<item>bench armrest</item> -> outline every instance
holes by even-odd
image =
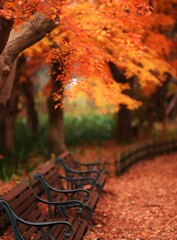
[[[94,166],[98,166],[100,168],[96,169],[99,171],[103,171],[104,169],[104,164],[98,162],[88,163],[82,163],[76,160],[74,160],[74,163],[77,165],[86,167],[90,170],[92,170]]]
[[[70,196],[68,195],[74,196],[76,193],[81,192],[85,194],[84,198],[84,202],[88,201],[88,200],[90,197],[90,192],[88,190],[82,189],[69,189],[65,190],[57,189],[48,184],[44,177],[44,176],[40,175],[42,174],[36,173],[34,176],[34,178],[40,180],[43,186],[46,193],[47,194],[49,194],[50,191],[58,192],[59,193],[67,195],[68,201]]]
[[[91,174],[93,174],[96,175],[91,177],[95,177],[93,178],[98,179],[100,175],[100,172],[96,170],[77,170],[67,167],[67,169],[69,172],[78,174],[84,177],[85,176],[86,177],[90,175]]]
[[[24,220],[15,214],[10,205],[8,202],[2,199],[0,199],[0,204],[6,211],[8,215],[11,222],[15,237],[15,239],[20,240],[24,240],[18,229],[18,225],[17,223],[18,221],[26,225],[32,226],[37,228],[37,229],[41,231],[42,235],[42,239],[46,239],[48,237],[52,237],[51,234],[51,230],[54,225],[59,224],[65,225],[70,228],[69,229],[68,231],[64,230],[63,229],[63,233],[66,238],[70,237],[73,231],[72,229],[72,225],[69,222],[65,221],[61,221],[35,222],[31,222]],[[42,229],[44,227],[48,227],[48,231],[47,232]]]
[[[100,175],[100,172],[96,170],[89,170],[81,171],[83,170],[78,170],[71,168],[67,165],[66,164],[66,163],[59,157],[55,160],[62,165],[66,171],[67,171],[78,174],[82,176],[88,177],[88,175],[93,174],[96,176],[92,176],[90,177],[95,177],[95,179],[98,179]]]
[[[65,176],[63,176],[60,174],[59,173],[60,178],[61,178],[77,186],[77,188],[83,188],[84,185],[90,185],[91,188],[96,187],[97,183],[96,184],[96,179],[92,177],[87,177],[73,178]]]
[[[49,195],[51,201],[48,201],[44,200],[36,195],[37,194],[34,194],[39,202],[44,203],[42,204],[47,204],[49,208],[49,209],[51,209],[50,206],[55,206],[58,211],[59,217],[62,214],[64,214],[68,219],[69,215],[67,214],[67,210],[71,208],[76,208],[77,214],[80,216],[85,210],[85,205],[80,201],[76,200],[64,201],[58,202],[54,201]],[[48,213],[51,214],[51,212]],[[52,210],[50,210],[48,210],[50,211]]]
[[[39,201],[45,204],[56,206],[63,207],[69,206],[70,207],[79,207],[83,209],[85,208],[84,204],[80,201],[76,200],[62,201],[61,202],[47,201],[41,198],[34,193],[35,196],[38,200]]]

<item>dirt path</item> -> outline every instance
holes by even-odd
[[[95,213],[93,217],[94,221],[90,227],[84,240],[101,240],[114,239],[118,240],[122,239],[129,240],[177,240],[177,154],[173,154],[169,155],[166,155],[141,162],[134,166],[126,173],[121,177],[109,179],[105,188],[106,192],[102,195]]]

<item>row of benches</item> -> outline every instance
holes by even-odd
[[[57,158],[57,162],[64,167],[65,176],[62,176],[58,171],[55,164],[48,162],[27,179],[24,180],[7,193],[0,197],[0,221],[1,225],[8,225],[9,221],[10,220],[14,235],[14,240],[45,240],[62,240],[66,239],[73,240],[81,240],[87,231],[88,224],[88,220],[90,220],[106,181],[106,175],[104,172],[103,166],[99,163],[87,164],[83,164],[75,160],[70,152],[65,152]],[[81,169],[86,167],[86,170]]]

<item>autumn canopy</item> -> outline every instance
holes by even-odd
[[[166,58],[167,54],[171,51],[172,42],[163,35],[164,31],[175,23],[170,13],[173,12],[172,3],[165,3],[165,1],[160,1],[159,5],[160,11],[154,13],[149,1],[138,0],[134,1],[123,0],[107,1],[102,0],[98,1],[55,1],[51,0],[45,1],[40,0],[26,1],[22,1],[18,0],[12,1],[1,0],[1,31],[0,80],[1,104],[6,102],[11,90],[11,83],[7,80],[13,64],[16,58],[21,52],[43,39],[35,48],[44,53],[47,62],[63,61],[65,68],[65,74],[60,78],[64,86],[72,82],[72,75],[85,79],[79,82],[77,90],[86,91],[94,101],[99,104],[99,89],[102,88],[102,97],[108,99],[112,95],[112,100],[117,106],[121,103],[125,103],[131,108],[139,105],[137,102],[122,94],[123,90],[129,87],[127,84],[115,83],[110,74],[109,70],[106,66],[108,62],[113,62],[123,71],[127,78],[137,77],[141,86],[144,88],[150,83],[154,86],[165,80],[165,73],[173,74],[173,70]],[[159,19],[162,15],[167,18],[164,25]],[[161,44],[157,50],[155,42],[160,40]],[[35,54],[36,50],[31,50]],[[160,63],[160,70],[158,67]]]
[[[19,86],[23,85],[23,90],[27,96],[27,100],[29,103],[30,77],[37,67],[37,63],[45,63],[48,68],[48,82],[44,90],[46,98],[50,97],[48,103],[50,110],[62,106],[64,96],[75,98],[81,94],[88,95],[95,105],[105,111],[116,111],[124,108],[128,110],[138,108],[142,103],[142,99],[136,96],[152,96],[154,103],[163,96],[157,93],[159,88],[166,88],[169,83],[176,79],[175,65],[176,65],[174,49],[175,49],[175,12],[176,0],[167,1],[163,0],[154,1],[140,0],[66,0],[59,1],[51,0],[0,0],[0,123],[2,123],[7,115],[17,115],[18,110],[13,109],[18,105],[19,91]],[[56,113],[51,110],[49,115],[55,129],[58,123]],[[140,120],[140,126],[144,120]]]
[[[174,196],[177,192],[174,182],[176,157],[168,154],[177,150],[176,132],[177,114],[177,72],[176,31],[177,23],[176,14],[177,0],[0,0],[0,195],[18,182],[27,178],[29,172],[36,173],[38,168],[48,161],[55,162],[57,168],[50,171],[46,166],[41,172],[46,171],[47,178],[51,183],[60,182],[57,186],[61,191],[47,185],[46,189],[54,191],[55,194],[46,193],[47,198],[65,201],[61,210],[57,202],[57,212],[53,207],[48,210],[52,214],[65,215],[70,221],[69,213],[77,197],[92,202],[98,202],[96,190],[90,192],[90,199],[79,190],[80,194],[75,194],[74,186],[83,187],[81,178],[90,185],[102,187],[105,183],[106,177],[108,183],[99,207],[95,210],[95,218],[85,239],[162,239],[168,236],[174,237],[176,204]],[[70,181],[65,185],[72,186],[68,193],[60,184],[64,179]],[[71,163],[67,174],[59,164],[66,162]],[[81,212],[82,206],[78,204],[75,213],[79,213],[80,219],[86,215]],[[14,235],[8,230],[4,236],[11,240]],[[50,238],[53,224],[49,226],[48,233],[44,237]],[[71,152],[84,164],[80,164],[71,157]],[[86,208],[89,213],[97,207],[90,207],[89,202]],[[80,232],[73,221],[77,234],[72,239],[76,239]],[[28,196],[31,190],[27,187],[23,196]],[[70,200],[68,213],[65,208],[67,199]],[[67,179],[57,174],[58,168],[61,174],[66,173]],[[38,184],[39,180],[30,179],[31,184]],[[20,206],[21,211],[25,210],[26,202]],[[16,215],[11,222],[18,225]],[[159,154],[167,153],[164,158],[159,158]],[[3,223],[3,212],[0,216],[0,222]],[[144,161],[144,159],[153,157],[152,161]],[[31,196],[28,201],[33,201],[36,196]],[[128,173],[122,174],[133,165]],[[35,217],[42,219],[35,211]],[[160,140],[153,143],[153,139],[157,140],[160,135]],[[63,231],[60,227],[53,231]],[[150,152],[151,146],[154,151],[154,155]],[[18,196],[23,199],[19,189]],[[95,168],[90,167],[96,161]],[[30,235],[30,229],[24,236]],[[166,141],[170,137],[174,141]],[[61,199],[57,193],[63,194]],[[2,226],[0,226],[0,236],[2,232]],[[103,162],[104,168],[99,166]],[[87,171],[80,172],[87,167]],[[76,168],[73,173],[71,168]],[[57,176],[52,176],[55,171]],[[35,230],[34,234],[40,235]],[[68,194],[65,199],[64,193]],[[61,155],[66,156],[61,159]]]

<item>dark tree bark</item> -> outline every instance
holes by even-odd
[[[4,116],[1,121],[0,127],[1,131],[1,145],[4,151],[13,151],[14,149],[14,124],[15,126],[16,119],[18,112],[18,104],[20,89],[19,85],[18,78],[21,68],[20,69],[21,66],[20,61],[21,63],[21,59],[18,59],[12,70],[10,75],[9,76],[8,81],[11,80],[9,81],[13,82],[13,86],[11,86],[12,90],[11,91],[11,95],[9,96],[9,100],[7,105],[4,109]]]
[[[138,129],[143,129],[142,135],[145,136],[149,135],[152,132],[154,124],[158,119],[160,117],[161,122],[162,120],[162,127],[163,135],[165,135],[166,127],[166,110],[165,101],[166,97],[167,89],[170,79],[170,75],[167,75],[166,81],[164,82],[162,86],[158,87],[157,89],[150,97],[147,109],[142,116],[139,122]],[[145,120],[147,123],[146,127],[143,127]]]
[[[3,18],[0,18],[0,54],[1,54],[7,43],[11,29],[13,25],[13,21],[11,20],[7,20]]]
[[[130,110],[129,111],[125,105],[122,105],[120,110],[117,114],[117,129],[118,133],[117,135],[117,139],[119,143],[127,143],[132,141],[133,137],[132,127],[131,124],[132,118]]]
[[[13,151],[14,149],[14,128],[18,111],[18,104],[20,92],[21,86],[20,88],[19,78],[24,67],[25,62],[25,58],[22,54],[22,56],[18,58],[15,65],[14,65],[8,80],[9,82],[9,78],[11,83],[13,82],[13,85],[11,86],[12,90],[11,91],[11,96],[10,94],[8,104],[6,107],[4,112],[5,112],[4,118],[2,119],[1,124],[1,145],[5,151]]]
[[[3,89],[0,95],[0,125],[1,123],[6,115],[6,114],[8,111],[9,104],[10,98],[12,94],[13,88],[16,72],[16,70],[17,60],[16,60],[13,65],[12,69],[7,79],[7,85]],[[4,95],[6,95],[6,99],[5,98],[4,100]],[[7,98],[8,99],[7,103],[6,100]]]
[[[132,116],[131,111],[125,106],[127,105],[121,105],[121,108],[117,114],[117,138],[118,142],[122,143],[126,143],[132,141],[133,137],[133,130],[131,124],[132,120]],[[123,71],[119,70],[114,63],[110,62],[109,61],[109,65],[113,78],[116,82],[123,83],[127,83],[127,82],[131,85],[131,89],[129,90],[124,91],[124,94],[128,94],[127,95],[132,97],[132,93],[133,79],[126,79],[125,75],[124,75]]]
[[[29,128],[32,133],[36,133],[38,129],[38,117],[37,112],[35,108],[34,91],[34,86],[32,81],[30,77],[31,76],[26,76],[26,80],[24,81],[20,84],[22,93],[24,94],[25,98],[26,101],[24,102],[26,103],[25,106],[26,111],[27,123]],[[25,75],[25,70],[27,64],[29,64],[26,62],[26,58],[27,57],[23,56],[24,60],[24,69],[23,71]]]
[[[12,82],[13,84],[11,87],[10,85],[11,91],[9,97],[8,95],[9,100],[7,106],[0,105],[0,140],[1,148],[5,150],[13,150],[14,146],[13,137],[13,129],[16,117],[17,112],[18,92],[19,88],[18,88],[16,83],[14,84],[14,83],[16,76],[16,71],[17,61],[15,61],[14,65],[10,74],[7,80],[7,82],[10,82],[9,86]],[[1,100],[1,96],[0,94],[0,98]]]
[[[24,93],[26,100],[26,106],[27,122],[30,129],[32,133],[36,133],[38,129],[38,117],[37,112],[35,108],[34,94],[34,90],[33,83],[29,77],[28,77],[26,81],[22,83],[22,90]]]
[[[48,135],[49,141],[49,150],[50,154],[54,154],[57,155],[61,153],[66,150],[66,147],[64,137],[64,120],[62,103],[63,97],[63,91],[64,91],[62,82],[61,80],[57,80],[58,75],[60,77],[63,72],[64,67],[62,62],[54,63],[52,65],[52,72],[55,74],[51,74],[52,88],[51,93],[48,99],[48,103],[49,121],[49,131]],[[53,101],[53,93],[57,92],[57,91],[60,93],[61,99],[57,101]],[[59,104],[59,106],[55,109],[55,104]]]
[[[23,92],[26,98],[26,105],[27,117],[28,123],[32,132],[36,132],[37,131],[38,123],[38,117],[35,108],[33,89],[33,85],[29,77],[28,76],[25,82],[21,82],[20,80],[21,74],[22,76],[25,72],[26,64],[26,56],[22,55],[17,59],[16,64],[13,69],[13,75],[11,71],[11,77],[14,78],[13,83],[11,94],[9,98],[8,104],[5,110],[5,114],[3,119],[1,122],[0,132],[1,138],[1,145],[5,151],[13,151],[14,147],[14,128],[18,111],[18,107],[19,97],[22,92]]]
[[[0,54],[1,54],[6,45],[6,44],[8,40],[11,29],[13,25],[13,20],[11,20],[0,17]],[[0,0],[0,9],[3,9],[3,4],[2,0]]]
[[[8,101],[8,106],[6,110],[6,114],[4,120],[3,118],[3,122],[1,124],[1,131],[2,129],[1,135],[2,137],[1,142],[3,150],[8,151],[13,151],[14,149],[14,128],[18,111],[18,107],[19,91],[18,84],[14,84],[11,97],[9,103]]]
[[[22,82],[20,82],[20,87],[21,91],[25,96],[26,102],[25,103],[27,121],[29,128],[32,131],[30,132],[36,133],[38,129],[38,117],[37,112],[35,108],[34,92],[34,88],[33,83],[30,77],[31,76],[26,75],[26,69],[28,62],[26,61],[26,57],[25,55],[21,55],[21,56],[19,59],[19,64],[17,72],[16,77],[18,80],[20,79],[21,75],[24,75],[26,79]]]
[[[0,54],[1,54],[5,47],[7,43],[11,29],[13,25],[13,20],[7,20],[1,17],[0,18]],[[4,118],[6,111],[6,107],[4,105],[0,104],[0,122],[1,124],[1,120]],[[4,9],[3,8],[4,5],[2,0],[0,0],[0,9]],[[1,69],[1,64],[0,67]]]

